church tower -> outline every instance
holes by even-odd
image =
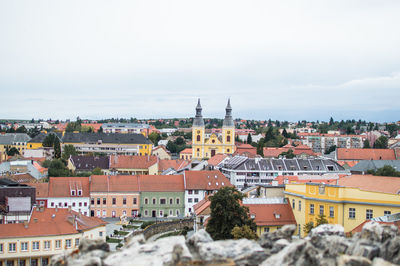
[[[192,158],[197,159],[202,159],[204,156],[204,152],[205,130],[205,126],[204,121],[202,115],[202,108],[200,104],[200,99],[198,99],[198,103],[196,107],[196,115],[193,122],[192,129]]]
[[[228,99],[228,102],[226,108],[226,114],[223,122],[222,131],[222,135],[223,153],[226,154],[232,154],[235,150],[235,129],[234,122],[232,116],[232,109],[230,103],[230,99]]]

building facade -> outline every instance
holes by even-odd
[[[226,114],[223,123],[222,131],[222,135],[219,137],[214,133],[209,136],[211,137],[206,137],[205,126],[204,121],[202,115],[202,108],[200,104],[200,100],[199,99],[196,108],[196,116],[195,116],[192,128],[192,158],[197,159],[210,158],[219,153],[226,154],[230,154],[234,153],[235,149],[235,129],[233,119],[231,114],[232,110],[229,99],[226,109]]]

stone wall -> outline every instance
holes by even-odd
[[[102,265],[106,266],[117,265],[121,266],[128,265],[258,265],[266,266],[273,265],[287,266],[294,265],[314,266],[312,265],[366,266],[391,265],[400,264],[400,237],[397,226],[384,226],[375,222],[370,222],[365,225],[361,233],[356,234],[350,238],[346,238],[342,226],[326,224],[313,229],[307,237],[302,239],[292,236],[297,227],[293,225],[285,226],[275,232],[263,234],[258,241],[244,239],[236,240],[225,240],[213,241],[208,233],[204,230],[200,230],[187,239],[182,236],[176,236],[158,239],[154,242],[147,243],[143,234],[133,237],[122,249],[115,252],[109,252],[108,246],[104,242],[84,239],[81,243],[78,251],[67,253],[53,257],[50,265]]]
[[[152,224],[147,227],[142,231],[136,231],[132,232],[125,237],[124,240],[125,243],[129,242],[132,238],[140,234],[143,234],[145,239],[147,239],[154,235],[165,232],[176,230],[181,230],[185,228],[183,227],[187,227],[192,228],[194,224],[194,220],[190,218],[189,219],[185,219],[177,220],[173,221],[163,222]]]

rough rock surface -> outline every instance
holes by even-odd
[[[292,236],[297,227],[291,225],[283,227],[277,231],[263,234],[258,241],[254,241],[245,239],[213,241],[205,230],[200,230],[187,239],[182,236],[163,238],[147,244],[142,235],[134,236],[122,249],[115,252],[109,252],[108,246],[104,242],[98,241],[82,240],[79,250],[52,257],[51,265],[102,265],[106,266],[117,265],[262,265],[266,266],[273,265],[302,265],[311,266],[315,265],[366,266],[377,266],[400,265],[400,236],[396,227],[392,226],[383,226],[377,223],[371,222],[365,225],[361,233],[356,234],[350,238],[346,238],[343,229],[340,225],[322,225],[312,230],[307,237],[300,239]]]

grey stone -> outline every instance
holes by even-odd
[[[195,233],[190,237],[186,240],[187,245],[196,246],[196,248],[199,243],[205,243],[212,242],[213,240],[209,234],[203,228]]]
[[[337,258],[337,265],[340,266],[369,266],[371,265],[371,261],[368,259],[363,257],[357,256],[342,255],[338,257]]]
[[[379,246],[374,244],[369,241],[362,239],[362,240],[354,242],[348,249],[346,253],[349,255],[366,257],[367,258],[371,260],[375,257],[379,255],[380,250]]]
[[[381,258],[376,257],[372,262],[372,266],[394,266],[397,264],[393,264]]]
[[[185,238],[182,236],[175,236],[171,237],[158,239],[154,242],[144,244],[140,244],[137,240],[128,247],[110,254],[103,262],[107,265],[118,265],[122,266],[135,264],[136,265],[171,265],[176,264],[176,260],[183,261],[188,261],[192,260],[192,256],[188,248],[185,243]]]
[[[380,253],[380,257],[381,257],[386,260],[396,264],[400,264],[400,236],[396,236],[390,239],[387,239],[381,246]]]
[[[79,249],[81,253],[85,253],[94,250],[101,250],[107,252],[111,251],[110,250],[109,246],[106,242],[101,239],[88,239],[84,238],[80,243],[79,245]]]
[[[233,259],[237,265],[257,265],[266,259],[267,255],[264,250],[257,242],[245,239],[240,239],[238,240],[221,240],[213,242],[198,243],[198,251],[199,259],[203,261],[212,261],[216,259]]]
[[[341,236],[345,236],[343,226],[336,224],[322,224],[315,228],[313,228],[309,234],[309,237],[312,237],[317,235],[320,236],[329,236],[334,235]]]
[[[382,242],[382,236],[384,231],[382,226],[379,223],[372,221],[367,223],[363,226],[363,228],[361,232],[358,236],[360,237],[358,238],[364,239],[370,241]]]
[[[260,238],[259,242],[262,247],[271,249],[276,241],[280,239],[285,239],[289,241],[293,240],[292,239],[292,236],[296,229],[296,225],[286,225],[281,228],[273,232],[270,232],[262,234]]]

